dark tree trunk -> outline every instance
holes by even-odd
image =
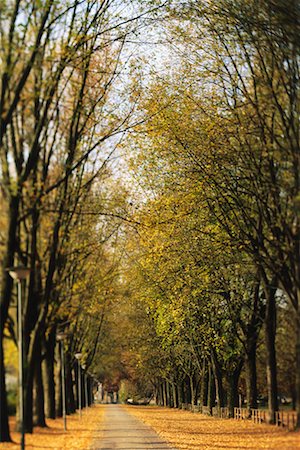
[[[202,407],[205,405],[207,405],[208,389],[208,376],[207,363],[205,358],[203,358],[202,370],[201,377],[200,399],[200,407]]]
[[[192,404],[193,407],[195,405],[196,397],[196,392],[194,380],[194,376],[190,376],[189,378],[190,394],[190,401],[188,403]]]
[[[168,384],[166,384],[167,388],[167,399],[168,407],[171,407],[172,406],[172,402],[171,393],[170,385],[169,381],[165,382]]]
[[[75,395],[74,397],[73,382],[72,369],[71,364],[70,357],[69,353],[65,353],[65,366],[66,380],[66,384],[67,410],[67,414],[70,414],[76,412]]]
[[[211,364],[209,361],[208,368],[208,389],[207,406],[209,409],[211,415],[212,413],[212,409],[215,405],[216,394],[215,393],[215,385],[214,376]]]
[[[159,405],[159,390],[155,384],[154,391],[154,396],[156,405]]]
[[[163,396],[163,405],[166,407],[168,405],[167,400],[167,396],[166,381],[164,380],[162,384]]]
[[[186,375],[184,382],[184,403],[189,404],[191,403],[191,393],[190,378],[187,376]]]
[[[183,387],[182,382],[180,379],[177,384],[177,394],[178,404],[178,408],[181,408],[184,401],[183,394]]]
[[[42,378],[42,359],[40,351],[42,346],[39,344],[39,356],[36,361],[35,365],[34,384],[34,425],[41,427],[46,427],[45,413],[44,390]]]
[[[233,418],[234,416],[234,408],[239,406],[239,401],[238,386],[240,374],[243,366],[243,361],[240,361],[236,368],[232,373],[228,374],[228,379],[227,377],[228,385],[228,393],[227,400],[229,412],[229,417]]]
[[[0,427],[0,442],[10,442],[11,440],[9,429],[7,399],[5,375],[4,358],[3,344],[4,328],[8,315],[8,310],[10,302],[13,285],[13,281],[6,269],[14,265],[14,258],[16,246],[16,238],[18,223],[18,219],[20,196],[14,196],[10,199],[8,215],[9,219],[6,248],[3,258],[1,291],[0,304],[0,338],[1,342],[0,349]]]
[[[300,301],[298,298],[298,308],[296,320],[296,330],[297,334],[296,341],[296,403],[297,421],[297,429],[300,429]],[[299,296],[300,298],[300,293]]]
[[[45,395],[45,412],[47,418],[55,419],[56,416],[55,411],[55,377],[54,372],[55,344],[55,340],[56,332],[54,327],[49,334],[48,340],[45,341],[45,357],[43,360],[43,380]]]
[[[276,298],[277,284],[273,281],[271,286],[266,286],[265,292],[266,298],[265,334],[267,355],[267,365],[266,369],[267,375],[268,398],[269,420],[270,423],[275,423],[275,412],[278,411],[278,402],[277,379],[276,349],[275,343],[276,335]]]
[[[56,345],[55,352],[55,358],[57,362],[55,372],[55,409],[56,417],[62,417],[62,393],[61,372],[61,358],[60,354],[59,347],[60,346]]]
[[[222,370],[218,361],[214,350],[212,350],[212,366],[214,375],[215,383],[216,395],[217,407],[220,413],[220,408],[224,406],[224,396],[223,381],[223,377]]]
[[[256,356],[256,341],[246,353],[245,366],[246,364],[246,378],[247,400],[247,407],[250,413],[250,409],[257,409],[258,404],[257,403],[257,397],[258,393],[257,388],[257,379]]]
[[[8,414],[7,397],[6,393],[5,374],[4,362],[3,347],[3,336],[1,336],[0,341],[0,442],[11,442],[8,420]],[[3,329],[2,325],[1,327],[2,331]],[[2,321],[2,316],[0,320]]]
[[[24,376],[25,380],[24,405],[24,427],[26,433],[33,433],[33,390],[34,380],[35,364],[35,360],[30,363],[30,370],[27,365]],[[37,357],[37,354],[34,355]]]
[[[174,408],[178,408],[178,394],[176,386],[176,385],[173,381],[172,386],[172,390],[173,402],[173,406]]]
[[[163,406],[163,398],[162,389],[162,385],[161,381],[158,388],[158,392],[159,406]]]

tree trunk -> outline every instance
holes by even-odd
[[[171,397],[171,392],[170,385],[169,381],[166,381],[166,385],[167,399],[167,406],[170,407],[171,407],[172,400]]]
[[[0,442],[11,442],[8,420],[8,414],[7,397],[6,393],[5,372],[4,364],[3,345],[3,337],[1,332],[0,343]],[[3,326],[1,324],[1,331],[3,330]],[[0,319],[2,323],[2,316]]]
[[[163,400],[163,406],[165,406],[166,408],[167,404],[167,398],[166,385],[166,381],[164,380],[162,384]]]
[[[35,426],[46,427],[45,413],[44,390],[42,378],[42,360],[40,351],[41,349],[41,345],[39,345],[39,356],[36,361],[35,365],[34,384],[34,417],[33,421]]]
[[[201,409],[205,404],[205,406],[207,405],[208,389],[208,374],[206,358],[203,358],[203,363],[202,368],[201,379],[200,398],[200,405]]]
[[[208,368],[208,389],[207,406],[209,409],[211,415],[212,413],[212,409],[215,405],[215,386],[213,370],[212,369],[211,364],[209,361]]]
[[[220,408],[224,406],[224,392],[223,385],[222,372],[221,368],[214,350],[212,350],[212,365],[214,376],[215,381],[216,395],[217,407],[220,413]]]
[[[163,406],[163,400],[162,389],[162,385],[160,381],[158,388],[158,402],[159,406]]]
[[[239,406],[238,384],[240,375],[243,365],[243,361],[241,361],[233,372],[228,374],[228,388],[229,386],[227,400],[229,412],[229,417],[232,418],[234,417],[234,408]]]
[[[159,405],[159,390],[156,384],[154,388],[154,392],[155,404],[158,405]]]
[[[173,406],[174,408],[178,408],[178,399],[177,394],[178,396],[176,385],[173,381],[172,386],[173,402]]]
[[[71,364],[70,357],[69,353],[66,352],[65,357],[65,363],[66,383],[66,391],[67,405],[66,403],[67,414],[70,414],[76,412],[75,395],[74,397],[72,370]]]
[[[296,320],[296,331],[297,335],[296,340],[296,401],[297,423],[297,429],[300,429],[300,305],[298,302],[298,308]]]
[[[257,394],[258,396],[257,387],[257,380],[256,357],[256,342],[254,343],[246,354],[246,358],[245,362],[246,366],[246,378],[247,400],[247,407],[250,414],[250,409],[257,409]]]
[[[30,370],[27,364],[26,370],[24,372],[25,385],[24,400],[24,427],[26,433],[33,433],[33,388],[34,380],[35,364],[35,360],[33,360],[30,365]]]
[[[55,411],[55,386],[54,365],[55,343],[55,338],[56,332],[54,327],[50,333],[47,341],[45,341],[45,357],[42,364],[43,370],[43,380],[45,395],[45,412],[47,418],[55,419],[56,416]]]
[[[183,401],[184,403],[183,394],[183,387],[181,379],[179,382],[178,380],[177,387],[177,394],[178,404],[178,408],[181,408],[182,406]]]
[[[267,355],[267,365],[266,369],[267,375],[268,399],[269,419],[270,424],[275,424],[275,412],[278,411],[278,403],[277,380],[276,348],[275,346],[276,332],[276,300],[275,296],[277,289],[277,285],[273,282],[271,286],[267,286],[265,290],[266,298],[265,334]]]
[[[55,358],[57,362],[56,366],[55,375],[55,401],[56,399],[55,405],[55,409],[56,417],[62,417],[62,393],[61,372],[61,358],[60,354],[59,347],[60,346],[56,345],[55,352]]]
[[[8,310],[11,298],[11,294],[13,286],[13,281],[6,269],[14,265],[14,259],[16,244],[16,238],[18,222],[18,219],[20,196],[14,196],[10,199],[8,215],[9,219],[6,248],[3,256],[2,269],[0,308],[0,338],[1,342],[0,347],[0,422],[0,442],[10,442],[11,440],[9,429],[7,399],[5,375],[4,358],[3,344],[4,328],[8,315]]]
[[[194,383],[194,377],[192,376],[189,377],[190,394],[190,402],[188,403],[191,403],[192,407],[195,405],[195,401],[196,395]]]
[[[184,382],[184,403],[188,404],[191,403],[191,389],[190,380],[188,376],[186,376]]]

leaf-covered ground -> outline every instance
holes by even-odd
[[[256,450],[260,449],[277,450],[300,450],[300,432],[288,432],[283,429],[274,426],[253,424],[249,421],[238,421],[231,419],[218,419],[186,411],[155,407],[145,407],[125,406],[128,412],[132,414],[154,428],[163,438],[179,449],[198,450]]]
[[[26,450],[36,450],[40,449],[47,450],[61,450],[66,449],[71,450],[75,449],[88,450],[90,447],[93,439],[100,439],[102,435],[101,427],[105,405],[95,405],[87,410],[83,410],[81,420],[79,414],[75,414],[67,417],[67,431],[65,432],[63,428],[63,420],[59,419],[53,420],[47,419],[48,428],[35,428],[34,434],[26,434]],[[15,450],[20,448],[20,433],[12,432],[13,443],[0,443],[0,450]],[[14,428],[14,420],[11,420],[12,428]]]

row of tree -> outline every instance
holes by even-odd
[[[0,116],[1,240],[0,369],[0,441],[10,441],[6,381],[5,353],[7,339],[16,341],[15,286],[6,268],[21,265],[30,268],[30,277],[23,293],[23,317],[25,384],[25,427],[27,432],[32,432],[34,424],[34,409],[36,413],[35,424],[45,426],[45,415],[55,417],[55,400],[54,377],[59,380],[54,367],[59,358],[55,354],[57,332],[64,330],[68,336],[65,342],[67,381],[75,385],[75,352],[81,352],[86,369],[90,368],[99,349],[98,345],[106,310],[113,296],[110,285],[116,273],[117,259],[112,245],[118,234],[120,218],[126,209],[126,198],[123,188],[115,181],[111,181],[111,163],[123,134],[130,125],[132,106],[129,102],[121,102],[121,81],[129,66],[130,55],[126,48],[128,37],[137,31],[146,18],[146,4],[131,9],[130,2],[83,0],[30,2],[22,0],[0,2]],[[74,400],[70,409],[75,409]]]
[[[257,407],[257,355],[265,361],[265,367],[259,377],[266,380],[270,421],[274,422],[278,404],[278,375],[276,350],[287,353],[290,388],[300,425],[300,293],[299,134],[299,6],[298,2],[254,0],[247,2],[221,0],[213,3],[197,1],[185,2],[170,8],[170,20],[165,27],[176,63],[171,74],[166,71],[143,88],[143,102],[141,109],[149,119],[129,140],[132,159],[132,175],[143,189],[140,197],[142,205],[135,217],[140,226],[129,242],[129,262],[135,311],[130,313],[144,340],[134,339],[130,345],[135,377],[150,381],[158,388],[164,380],[159,400],[165,403],[168,396],[165,381],[173,388],[172,405],[187,402],[213,406],[215,396],[219,409],[227,402],[232,416],[234,406],[238,406],[238,394],[245,392],[249,409]]]

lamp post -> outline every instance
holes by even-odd
[[[75,356],[78,362],[78,405],[80,417],[82,416],[82,401],[81,384],[81,371],[80,360],[82,356],[82,353],[76,353]]]
[[[61,373],[62,393],[62,411],[64,426],[64,431],[68,430],[67,429],[66,414],[66,382],[65,377],[64,346],[64,341],[67,337],[67,333],[60,332],[62,333],[58,333],[56,337],[58,342],[60,342],[61,358]]]
[[[24,409],[24,364],[23,341],[23,325],[22,302],[22,281],[27,279],[30,274],[30,269],[26,267],[22,266],[17,266],[6,269],[12,278],[17,281],[18,291],[18,310],[17,314],[18,330],[18,345],[19,353],[18,357],[19,373],[19,416],[21,436],[21,444],[20,448],[23,450],[25,449],[25,444]]]
[[[85,407],[88,408],[88,394],[87,377],[87,373],[85,369],[86,369],[86,365],[83,365],[82,367],[85,371],[84,376],[84,380],[85,396]]]

